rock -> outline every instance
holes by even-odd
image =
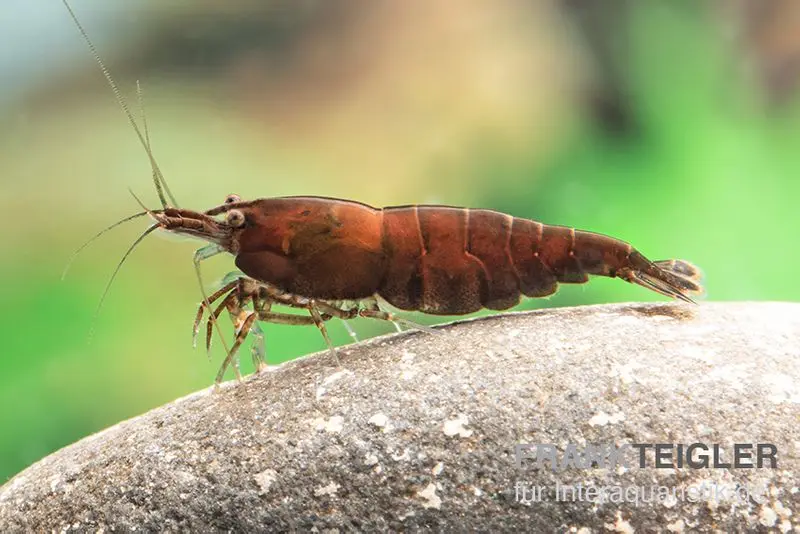
[[[411,331],[341,348],[339,369],[326,352],[299,359],[215,392],[210,388],[114,426],[51,455],[15,477],[0,489],[0,530],[277,530],[457,530],[462,526],[483,531],[511,530],[544,531],[759,530],[800,528],[800,365],[800,305],[785,303],[705,303],[699,306],[671,304],[628,304],[566,308],[494,316],[443,326],[439,335]],[[730,460],[734,443],[775,445],[776,468],[655,468],[653,449],[646,451],[647,467],[638,469],[638,451],[630,449],[631,466],[570,467],[554,472],[546,462],[539,469],[533,458],[517,458],[518,444],[555,444],[558,462],[589,444],[689,444],[697,442],[722,447],[722,461]],[[667,488],[655,501],[644,493],[653,486]],[[639,498],[639,502],[616,502],[614,494]],[[533,486],[542,486],[539,500]]]

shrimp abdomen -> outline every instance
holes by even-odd
[[[457,315],[470,313],[483,308],[502,310],[518,305],[522,295],[530,297],[546,297],[556,292],[560,283],[586,283],[591,275],[618,277],[674,298],[691,301],[688,295],[700,292],[699,269],[682,260],[649,261],[628,243],[605,235],[513,217],[496,211],[438,206],[405,206],[383,209],[383,243],[387,261],[385,274],[378,293],[397,308],[434,314]]]

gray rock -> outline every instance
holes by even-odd
[[[800,528],[800,429],[800,305],[786,303],[705,303],[697,307],[672,304],[629,304],[567,308],[496,316],[444,326],[440,335],[411,332],[379,338],[340,350],[341,369],[325,353],[309,356],[215,392],[209,388],[117,425],[55,453],[22,472],[0,489],[0,530],[267,530],[460,530],[467,526],[480,531],[522,529],[533,531],[639,530],[785,530]],[[736,443],[768,443],[777,446],[777,468],[655,469],[652,450],[646,456],[648,468],[539,469],[531,459],[515,464],[516,444],[554,444],[564,453],[568,444],[688,443],[721,444],[725,461]],[[614,502],[616,491],[646,491],[655,484],[677,493],[651,502]],[[605,488],[606,502],[578,500],[578,484]],[[522,487],[544,486],[540,502],[520,502]],[[576,492],[556,498],[555,486],[572,485]],[[717,488],[716,498],[697,492]],[[740,483],[739,495],[729,492]]]

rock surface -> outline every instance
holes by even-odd
[[[50,455],[0,488],[0,530],[236,530],[455,530],[461,529],[589,532],[602,529],[623,532],[662,530],[800,530],[800,305],[784,303],[705,303],[697,307],[677,304],[627,304],[555,309],[490,317],[444,326],[440,335],[412,332],[383,337],[340,350],[341,369],[324,353],[294,361],[215,393],[209,388],[115,426]],[[777,468],[654,468],[652,450],[646,456],[648,467],[538,469],[532,460],[515,463],[516,444],[554,444],[562,454],[569,444],[688,443],[721,444],[725,461],[734,443],[768,443],[777,446]],[[624,491],[632,499],[654,485],[674,492],[646,502],[615,502],[612,495]],[[607,502],[589,502],[589,493],[556,496],[555,488],[604,487]],[[538,502],[521,502],[523,488],[530,501],[534,484],[545,488]],[[699,493],[716,487],[716,496]]]

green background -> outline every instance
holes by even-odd
[[[155,154],[181,206],[202,210],[218,204],[232,191],[246,198],[306,194],[342,197],[379,205],[431,202],[498,209],[513,215],[610,234],[630,242],[651,259],[684,258],[703,268],[709,300],[799,300],[796,280],[800,159],[800,109],[792,95],[775,104],[760,77],[751,44],[730,36],[738,24],[716,9],[646,2],[627,7],[623,25],[600,26],[613,52],[613,62],[595,61],[574,17],[555,9],[502,1],[490,8],[472,3],[386,13],[360,2],[333,8],[305,2],[253,14],[245,3],[214,12],[143,3],[127,13],[97,13],[99,2],[76,1],[74,5],[135,109],[135,79],[141,79]],[[78,257],[65,281],[59,278],[71,252],[103,226],[139,210],[127,186],[156,208],[148,160],[59,2],[40,3],[62,33],[64,61],[50,63],[46,73],[2,101],[0,143],[3,227],[0,265],[0,482],[51,452],[103,428],[211,384],[222,357],[218,342],[209,362],[203,349],[192,350],[190,328],[200,298],[190,261],[198,242],[169,236],[149,237],[126,263],[95,322],[92,318],[109,274],[146,223],[140,219],[107,234]],[[656,301],[664,298],[618,280],[598,279],[585,286],[566,286],[550,299],[527,300],[520,309],[625,301]],[[277,363],[325,348],[316,328],[266,325],[268,361]],[[588,103],[611,70],[622,90],[623,128],[599,119]],[[208,288],[234,267],[231,257],[219,256],[203,265]],[[391,331],[384,325],[358,319],[352,324],[363,338]],[[45,62],[56,46],[46,39],[31,39]],[[329,329],[337,345],[349,342],[344,328],[334,320]],[[434,322],[434,318],[408,314],[413,321]]]

